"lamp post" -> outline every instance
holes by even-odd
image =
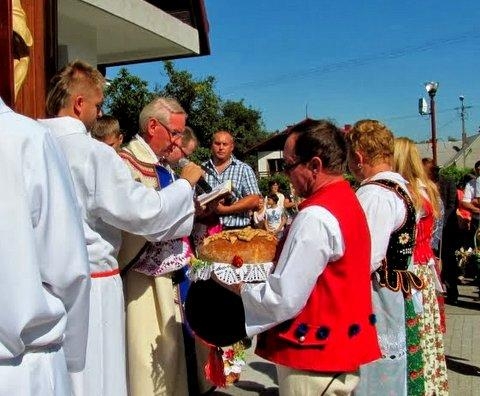
[[[434,100],[438,87],[438,82],[425,82],[425,88],[430,98],[430,107],[431,129],[432,151],[433,163],[435,167],[437,164],[437,152],[436,131],[435,108],[435,100]]]

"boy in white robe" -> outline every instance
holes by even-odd
[[[87,256],[79,209],[66,163],[54,140],[46,129],[34,121],[15,113],[0,100],[0,160],[2,197],[0,201],[0,261],[1,265],[0,296],[0,395],[70,395],[70,386],[68,373],[82,370],[84,366],[87,335],[90,280]]]

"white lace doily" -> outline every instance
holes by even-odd
[[[273,268],[273,262],[267,262],[269,263],[245,264],[238,268],[226,263],[214,263],[198,268],[191,267],[187,273],[188,277],[193,281],[202,280],[208,280],[211,276],[212,272],[214,272],[218,279],[227,285],[236,284],[242,282],[264,282]]]

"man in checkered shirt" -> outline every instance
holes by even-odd
[[[253,170],[250,166],[239,160],[232,154],[234,149],[234,140],[232,134],[227,131],[217,131],[213,136],[211,150],[212,154],[211,159],[203,164],[206,169],[205,180],[213,187],[227,180],[232,180],[232,199],[227,199],[220,201],[215,209],[215,211],[219,216],[223,229],[229,229],[242,228],[250,225],[250,211],[256,210],[261,198],[256,177]]]

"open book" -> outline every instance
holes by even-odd
[[[197,201],[203,206],[212,201],[213,200],[224,197],[230,194],[232,190],[232,180],[227,180],[213,188],[211,192],[202,194],[197,197]]]

